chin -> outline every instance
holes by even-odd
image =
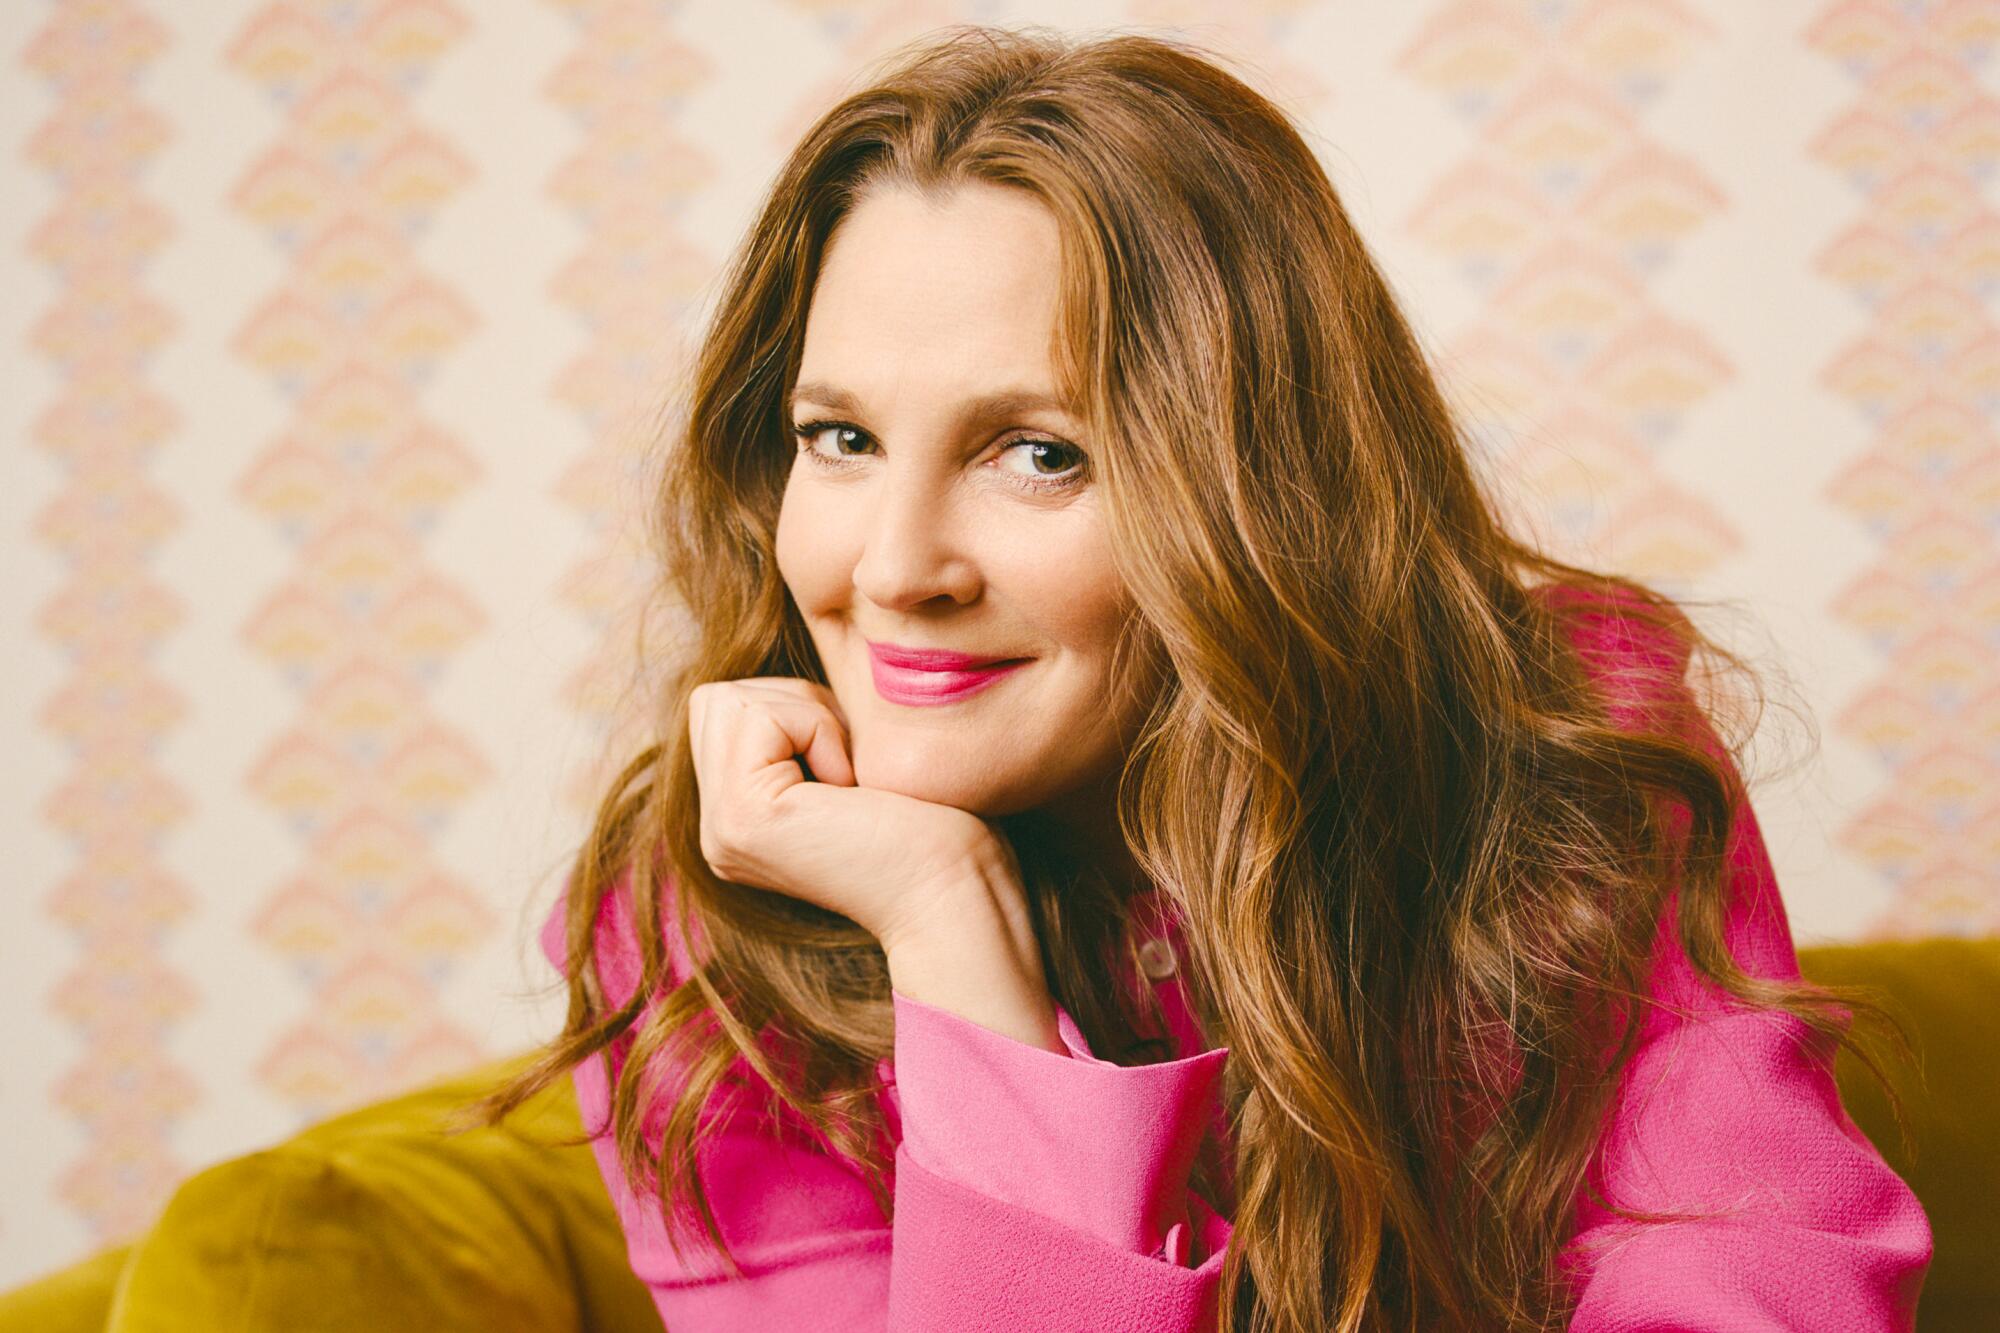
[[[886,757],[872,753],[872,747],[857,741],[853,759],[857,784],[872,789],[889,791],[932,803],[950,806],[984,817],[995,817],[1026,808],[1032,801],[1021,799],[1008,783],[999,780],[990,766],[981,767],[948,743],[942,747],[922,744],[900,747],[901,753]]]
[[[853,758],[857,784],[872,789],[894,792],[917,799],[979,812],[990,790],[990,785],[971,774],[958,772],[956,761],[925,763],[923,752],[887,760],[872,759],[864,750]]]

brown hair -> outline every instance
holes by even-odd
[[[571,873],[566,923],[570,1000],[563,1032],[477,1110],[489,1121],[620,1038],[631,1042],[613,1097],[614,1138],[633,1187],[674,1218],[686,1199],[734,1272],[693,1160],[703,1106],[739,1057],[857,1164],[888,1215],[890,1154],[873,1067],[894,1049],[888,978],[876,941],[842,918],[785,896],[719,882],[702,859],[684,704],[698,683],[764,674],[826,679],[774,563],[774,528],[791,455],[785,411],[819,263],[831,233],[865,190],[884,182],[931,192],[974,179],[1030,191],[1059,220],[1064,298],[1056,371],[1087,417],[1112,543],[1136,607],[1129,644],[1161,686],[1121,774],[1118,817],[1135,861],[1185,922],[1190,995],[1210,1039],[1226,1045],[1236,1195],[1220,1305],[1223,1328],[1561,1327],[1568,1295],[1554,1265],[1637,1030],[1661,915],[1677,897],[1677,940],[1703,976],[1747,1005],[1786,1012],[1883,1073],[1848,1029],[1857,1013],[1907,1051],[1907,1036],[1867,992],[1745,974],[1724,946],[1726,852],[1744,796],[1739,774],[1682,677],[1697,652],[1745,670],[1660,592],[1554,559],[1505,532],[1417,343],[1307,142],[1272,103],[1196,49],[1145,36],[1073,41],[1039,31],[968,28],[928,41],[821,117],[788,158],[732,264],[665,457],[656,509],[664,594],[682,613],[675,664],[657,695],[656,736],[607,793]],[[1054,993],[1098,1052],[1134,1064],[1158,1020],[1102,989],[1103,957],[1121,941],[1121,901],[1090,868],[1043,854],[1032,814],[1011,819]],[[593,925],[622,875],[638,923],[662,919],[706,947],[677,985],[658,931],[641,928],[642,976],[628,1003],[606,1002]],[[1647,707],[1616,713],[1576,649],[1582,606],[1604,625],[1668,645],[1651,680],[1620,675]],[[1486,1117],[1460,1135],[1461,1095],[1479,1099]],[[686,1073],[670,1090],[653,1067],[664,1052]]]

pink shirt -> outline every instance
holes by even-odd
[[[697,1155],[721,1227],[746,1276],[735,1280],[697,1240],[690,1264],[674,1258],[655,1204],[628,1191],[607,1134],[609,1077],[603,1057],[574,1069],[580,1108],[627,1239],[632,1269],[649,1287],[668,1330],[1190,1330],[1214,1327],[1230,1200],[1205,1200],[1188,1187],[1196,1152],[1225,1153],[1220,1084],[1228,1047],[1206,1048],[1169,959],[1181,956],[1179,926],[1148,895],[1135,922],[1153,940],[1154,978],[1174,1032],[1179,1058],[1130,1068],[1094,1057],[1069,1014],[1057,1011],[1068,1055],[1038,1049],[895,991],[895,1057],[879,1066],[894,1149],[894,1224],[882,1219],[855,1168],[838,1157],[738,1059],[736,1075],[749,1096],[715,1113]],[[1579,1198],[1574,1241],[1581,1300],[1571,1328],[1579,1333],[1655,1330],[1910,1329],[1933,1242],[1922,1206],[1842,1109],[1825,1056],[1808,1054],[1797,1020],[1728,1010],[1702,985],[1663,920],[1652,994],[1695,1011],[1694,1021],[1650,1009],[1594,1168],[1594,1180],[1620,1202],[1662,1208],[1740,1204],[1737,1217],[1654,1227],[1628,1225]],[[1793,939],[1754,814],[1744,811],[1730,844],[1730,946],[1742,967],[1769,977],[1798,977]],[[622,1002],[637,984],[638,954],[626,897],[611,894],[598,921],[600,964],[613,997]],[[1621,632],[1591,642],[1612,670],[1646,645]],[[541,930],[542,949],[560,970],[565,953],[561,902]],[[608,1054],[622,1063],[629,1032]],[[688,962],[669,930],[677,969]]]

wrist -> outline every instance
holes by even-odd
[[[929,954],[960,947],[969,935],[984,939],[997,930],[1019,963],[1034,962],[1039,972],[1039,956],[1017,862],[1005,838],[996,835],[973,841],[942,871],[906,899],[900,918],[877,932],[878,942],[887,956]]]
[[[1038,944],[1012,852],[1002,842],[995,848],[977,853],[940,882],[925,900],[928,910],[914,916],[904,929],[882,940],[892,988],[904,996],[956,1014],[982,1026],[1058,1054],[1068,1053],[1056,1026],[1054,1002],[1047,988]]]

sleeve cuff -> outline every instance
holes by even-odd
[[[895,1224],[888,1326],[892,1329],[1089,1329],[1103,1333],[1184,1333],[1216,1327],[1216,1303],[1230,1227],[1209,1215],[1209,1257],[1192,1268],[1167,1264],[1067,1226],[1045,1214],[1015,1207],[926,1169],[911,1153],[907,1139],[897,1152]]]
[[[1172,1258],[1170,1232],[1183,1256],[1191,1224],[1188,1182],[1197,1147],[1212,1121],[1212,1103],[1228,1053],[1227,1046],[1151,1066],[1122,1066],[1094,1057],[1072,1017],[1058,1005],[1057,1025],[1070,1054],[1065,1056],[1015,1040],[948,1011],[892,991],[895,1018],[895,1079],[905,1152],[919,1165],[957,1185],[1059,1222],[1136,1255]]]

